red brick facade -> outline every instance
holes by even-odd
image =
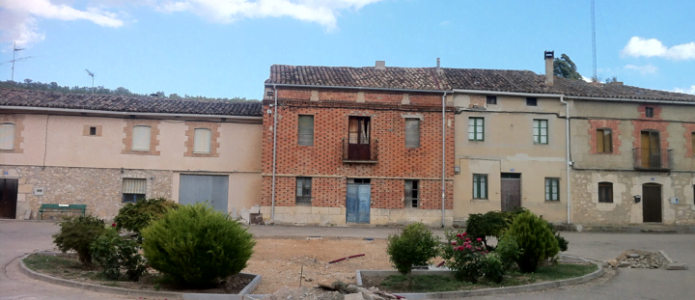
[[[312,177],[312,207],[345,207],[347,178],[369,178],[371,182],[371,208],[404,209],[405,179],[420,180],[420,209],[441,209],[442,95],[431,93],[408,94],[409,104],[402,104],[403,92],[362,91],[348,90],[318,90],[319,101],[311,101],[311,89],[278,88],[278,109],[276,187],[275,206],[295,206],[296,177]],[[348,136],[349,116],[370,116],[371,128],[371,138],[378,140],[378,158],[375,164],[343,163],[343,142]],[[274,119],[272,101],[265,99],[264,109],[262,206],[270,206],[272,194],[273,124]],[[446,178],[453,178],[454,132],[454,107],[447,107],[446,118]],[[298,121],[299,115],[314,115],[314,146],[298,146]],[[405,148],[405,123],[406,117],[420,118],[420,148]],[[453,209],[453,180],[446,180],[446,209]],[[364,102],[356,102],[363,97]]]
[[[616,155],[620,155],[620,147],[621,143],[619,126],[621,121],[619,120],[588,120],[590,127],[588,132],[590,137],[589,142],[590,147],[589,150],[590,154],[597,154]],[[603,128],[611,129],[612,153],[599,153],[597,147],[597,130]]]
[[[682,124],[685,130],[684,134],[686,143],[686,157],[690,157],[694,156],[693,149],[693,145],[694,147],[695,143],[693,140],[693,136],[695,133],[695,124],[691,123],[684,123]]]

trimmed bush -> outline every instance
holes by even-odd
[[[548,258],[553,257],[558,254],[559,250],[558,242],[550,228],[548,228],[547,222],[530,212],[526,211],[517,216],[508,231],[510,237],[516,241],[520,250],[519,255],[516,262],[520,270],[525,273],[530,273],[536,270],[540,262]]]
[[[77,252],[80,261],[84,267],[90,267],[92,262],[90,248],[90,244],[102,234],[106,229],[103,220],[93,216],[87,216],[71,217],[67,218],[59,224],[60,228],[59,233],[53,235],[54,243],[63,253],[72,250]]]
[[[128,204],[122,207],[114,220],[116,227],[119,231],[123,229],[130,230],[140,235],[142,229],[146,227],[151,222],[156,219],[160,218],[166,213],[168,209],[175,209],[180,205],[163,198],[158,198],[156,199],[148,199],[139,201],[133,204]]]
[[[481,238],[483,243],[488,250],[492,250],[495,248],[488,245],[487,241],[489,237],[494,237],[499,240],[504,233],[511,225],[516,216],[525,211],[522,207],[515,210],[506,212],[494,211],[490,211],[484,214],[470,214],[466,222],[466,231],[469,236],[474,239]]]
[[[568,250],[569,241],[567,241],[564,237],[560,236],[560,233],[558,232],[553,224],[549,222],[547,222],[549,228],[553,233],[558,243],[559,248],[561,252],[564,252]]]
[[[136,241],[126,240],[121,237],[115,229],[107,229],[105,233],[100,236],[90,244],[90,251],[92,254],[93,260],[103,268],[103,274],[109,279],[116,280],[121,276],[120,272],[121,268],[125,268],[128,279],[134,281],[138,281],[141,276],[146,270],[143,257],[138,253],[139,247]]]
[[[255,242],[252,235],[246,229],[226,215],[213,209],[208,204],[199,204],[182,206],[175,210],[169,210],[159,219],[155,220],[148,226],[142,230],[144,254],[150,266],[156,270],[169,276],[177,282],[193,286],[203,286],[211,283],[216,279],[224,278],[238,273],[245,268],[248,260],[252,255]]]
[[[388,240],[387,253],[396,269],[401,273],[405,275],[410,275],[413,266],[421,266],[426,265],[429,260],[437,256],[439,241],[426,226],[421,223],[416,223],[406,226],[400,234],[393,235],[389,235]]]
[[[504,265],[505,269],[509,269],[512,265],[516,263],[520,253],[520,250],[518,244],[514,238],[507,232],[499,241],[495,250],[495,251]]]

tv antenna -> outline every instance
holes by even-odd
[[[592,44],[593,66],[593,76],[592,80],[595,82],[599,81],[598,80],[597,71],[597,64],[596,43],[596,37],[595,16],[595,0],[591,0],[591,14],[592,36]]]
[[[16,42],[14,42],[13,45],[13,59],[9,61],[1,63],[0,64],[0,65],[10,63],[12,63],[11,81],[14,81],[14,76],[15,62],[31,58],[33,58],[33,56],[22,57],[20,58],[16,58],[16,53],[20,51],[24,50],[24,48],[17,48],[16,46]]]
[[[94,92],[94,80],[95,74],[91,72],[87,69],[85,69],[89,76],[91,76],[92,80],[92,95]]]

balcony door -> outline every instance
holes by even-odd
[[[348,147],[348,160],[370,160],[370,119],[369,117],[349,117]]]
[[[659,131],[641,131],[641,157],[642,167],[647,169],[652,168],[661,168],[661,159],[660,142]]]

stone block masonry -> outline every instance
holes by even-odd
[[[173,173],[169,171],[83,168],[24,166],[12,166],[2,165],[0,174],[7,178],[17,178],[19,182],[19,190],[17,202],[17,218],[23,218],[27,209],[32,211],[32,219],[37,218],[40,206],[45,203],[64,204],[87,204],[87,213],[101,218],[112,219],[117,215],[119,209],[125,205],[122,200],[123,178],[141,178],[147,180],[147,198],[164,197],[171,200],[172,179]],[[45,194],[39,195],[34,194],[34,188],[43,188]],[[50,217],[49,213],[45,214],[44,218]]]

